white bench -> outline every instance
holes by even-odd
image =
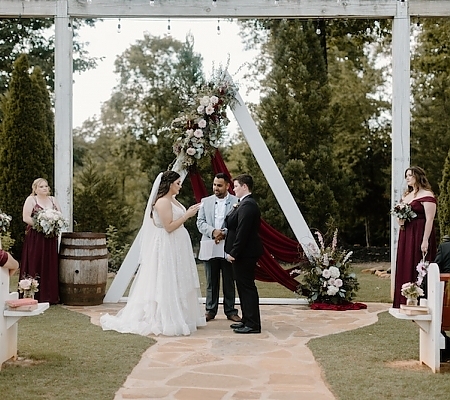
[[[18,299],[18,292],[9,293],[9,275],[8,270],[4,268],[0,268],[0,304],[2,315],[0,315],[0,370],[3,363],[8,360],[17,358],[17,343],[18,325],[17,323],[21,317],[26,317],[38,315],[42,313],[49,308],[49,303],[38,303],[38,309],[31,311],[11,311],[5,309],[5,301],[10,300]]]
[[[406,315],[402,313],[396,308],[390,308],[389,313],[396,318],[400,319],[413,321],[419,325],[420,329],[420,362],[429,366],[433,372],[440,372],[440,349],[445,349],[445,339],[441,332],[441,327],[443,303],[444,283],[440,281],[440,274],[438,265],[435,263],[431,263],[428,268],[427,281],[427,305],[429,309],[429,314],[423,315]]]

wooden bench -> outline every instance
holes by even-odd
[[[402,313],[396,308],[390,308],[388,312],[396,318],[400,319],[413,321],[419,325],[420,329],[420,362],[429,366],[433,372],[440,372],[440,350],[445,348],[445,339],[441,332],[441,327],[443,308],[444,282],[441,278],[438,265],[435,263],[431,263],[428,269],[427,290],[427,305],[429,309],[429,313],[425,315],[406,315]]]
[[[49,308],[49,303],[38,303],[38,309],[31,311],[11,311],[5,309],[5,301],[10,300],[18,299],[18,292],[9,293],[9,287],[10,281],[8,271],[4,268],[0,268],[0,305],[1,309],[0,322],[0,370],[4,362],[10,359],[17,359],[17,346],[18,322],[20,318],[38,315],[42,313]]]

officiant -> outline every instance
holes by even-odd
[[[204,261],[204,266],[207,286],[206,291],[206,311],[205,316],[207,321],[214,319],[218,311],[220,283],[220,274],[222,278],[223,304],[224,312],[228,319],[235,322],[240,322],[241,318],[238,315],[238,311],[235,307],[235,284],[233,276],[232,266],[225,258],[224,244],[226,235],[226,230],[223,226],[225,217],[233,208],[238,201],[237,197],[228,192],[231,181],[230,177],[224,173],[219,173],[215,175],[213,182],[213,195],[202,199],[202,205],[198,212],[197,221],[197,227],[202,235],[202,239],[200,243],[199,259]]]

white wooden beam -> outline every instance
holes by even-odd
[[[68,4],[68,13],[70,17],[91,18],[113,17],[130,18],[134,17],[189,18],[348,18],[392,18],[396,12],[396,0],[279,0],[278,5],[272,0],[253,0],[249,1],[235,0],[217,0],[214,7],[212,0],[155,0],[153,7],[148,0],[93,0],[89,2],[85,0],[65,0]],[[56,15],[56,6],[57,0],[34,0],[30,1],[0,0],[0,17],[50,17]],[[427,12],[432,14],[433,10],[432,5],[428,5]],[[440,3],[438,8],[441,12],[445,5]],[[421,0],[410,0],[420,3],[428,2]],[[438,3],[430,0],[428,3]]]
[[[391,198],[391,209],[401,198],[405,182],[404,173],[410,162],[410,17],[408,13],[408,4],[405,2],[398,2],[398,9],[397,16],[393,19],[392,46],[392,129],[392,175]],[[391,221],[391,293],[393,294],[394,287],[398,232],[399,227],[393,215]]]
[[[73,50],[73,32],[70,18],[67,15],[67,2],[64,0],[58,0],[57,5],[57,14],[55,18],[55,194],[61,206],[62,212],[70,221],[69,231],[73,231],[73,186],[73,144],[72,129],[73,71]]]
[[[268,148],[246,106],[238,91],[236,97],[238,103],[232,109],[235,117],[251,150],[257,161],[282,210],[298,241],[307,254],[310,252],[311,248],[318,249],[317,244],[286,183]]]

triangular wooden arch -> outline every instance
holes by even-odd
[[[236,97],[237,101],[232,110],[246,140],[254,155],[293,231],[298,241],[304,249],[311,246],[317,248],[317,245],[285,181],[264,141],[239,92],[237,92]],[[104,303],[115,303],[119,302],[125,292],[137,269],[140,251],[140,246],[141,230],[139,232],[122,264],[107,293],[104,299]],[[232,78],[228,75],[227,80],[231,82]],[[173,168],[178,171],[177,165]]]

